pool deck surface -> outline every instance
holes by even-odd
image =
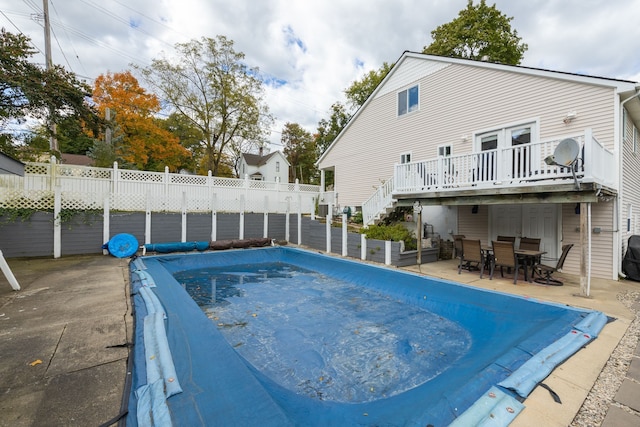
[[[6,260],[22,288],[14,292],[4,276],[0,273],[0,426],[105,426],[119,415],[127,373],[127,343],[131,343],[132,323],[128,281],[128,260],[99,255],[64,257],[59,259],[39,258]],[[606,325],[598,338],[557,368],[544,382],[560,396],[562,404],[555,403],[547,390],[538,386],[524,403],[526,407],[511,426],[569,426],[610,356],[635,317],[616,297],[619,292],[640,290],[640,282],[592,279],[590,297],[580,296],[580,285],[578,276],[561,275],[566,285],[560,287],[537,285],[520,280],[514,286],[511,275],[480,279],[477,272],[464,271],[458,275],[455,260],[438,262],[403,268],[410,271],[455,281],[477,287],[515,294],[540,300],[599,310],[617,320]],[[614,398],[622,406],[640,411],[640,349],[636,349],[625,379]],[[640,425],[640,417],[611,404],[602,427],[628,427]]]

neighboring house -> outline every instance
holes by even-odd
[[[13,158],[5,154],[0,152],[0,174],[9,174],[13,175],[24,176],[25,164],[20,161]]]
[[[318,161],[322,183],[326,171],[333,171],[335,188],[341,205],[362,208],[365,223],[371,223],[389,208],[404,205],[441,206],[441,214],[456,220],[450,230],[439,230],[443,237],[452,232],[487,243],[501,234],[541,238],[547,264],[554,265],[564,243],[574,243],[563,270],[583,277],[618,278],[628,236],[640,233],[640,153],[639,140],[640,114],[639,85],[634,82],[516,66],[441,57],[405,52],[390,72]],[[571,167],[560,167],[550,161],[554,153],[575,160],[575,180]],[[557,153],[555,148],[568,137],[576,142],[563,143]]]
[[[289,163],[281,151],[277,151],[263,155],[262,148],[259,154],[242,153],[242,156],[239,170],[240,178],[249,177],[249,179],[276,182],[287,183],[289,178]]]
[[[94,166],[94,160],[86,155],[62,153],[61,156],[61,163],[70,165],[89,166]]]

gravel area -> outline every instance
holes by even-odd
[[[628,329],[606,364],[570,426],[575,427],[597,427],[602,424],[610,405],[614,405],[636,415],[640,414],[629,408],[614,401],[615,396],[620,386],[624,380],[639,339],[640,331],[640,291],[619,293],[617,297],[624,305],[635,313],[635,317]]]

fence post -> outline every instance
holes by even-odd
[[[182,195],[181,218],[181,227],[182,225],[181,232],[181,242],[186,242],[187,234],[187,195],[185,191],[183,191]]]
[[[319,199],[315,197],[312,197],[312,201],[311,216],[311,220],[314,221],[315,221],[315,215],[316,201]]]
[[[2,251],[0,249],[0,268],[4,274],[7,280],[13,289],[17,291],[21,289],[19,284],[12,272],[3,255]]]
[[[365,234],[361,234],[361,258],[362,260],[366,260],[367,256],[367,241],[366,236]]]
[[[164,205],[164,209],[167,209],[169,205],[169,187],[170,179],[169,170],[168,166],[165,166],[164,177],[163,176],[164,182],[164,199],[163,197]]]
[[[119,194],[119,174],[118,165],[117,161],[113,161],[113,166],[111,192],[115,195]]]
[[[110,239],[110,199],[109,195],[104,196],[103,209],[104,211],[103,216],[103,243],[107,243]],[[105,248],[103,251],[103,255],[107,255],[109,250]]]
[[[285,223],[285,239],[288,243],[290,240],[290,205],[291,197],[286,197],[286,202]]]
[[[385,265],[391,265],[391,241],[385,241]]]
[[[55,191],[56,185],[55,180],[56,182],[57,169],[56,158],[55,156],[51,156],[50,160],[49,177],[49,184],[48,182],[49,188],[47,189]]]
[[[61,187],[56,185],[54,193],[54,258],[59,258],[61,255]]]
[[[343,212],[342,217],[342,256],[347,256],[348,254],[348,243],[347,214]]]
[[[326,222],[326,251],[327,253],[331,253],[331,215],[327,213]]]
[[[146,198],[146,202],[145,225],[145,244],[150,244],[151,242],[151,206],[150,195],[151,194],[147,193]]]
[[[216,196],[215,192],[212,192],[211,197],[211,224],[212,228],[211,235],[211,241],[216,241],[217,237],[217,221],[216,200]]]
[[[263,238],[268,238],[268,226],[269,206],[269,197],[265,196],[264,206],[265,210],[264,212],[263,227]]]
[[[239,224],[239,238],[240,240],[244,239],[244,230],[245,208],[245,195],[241,195],[240,198],[240,203]]]
[[[297,218],[297,225],[298,245],[302,245],[302,235],[301,237],[302,231],[302,215],[301,208],[300,206],[298,211]]]

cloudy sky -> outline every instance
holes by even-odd
[[[247,65],[256,66],[275,83],[267,87],[266,100],[276,121],[271,134],[272,149],[279,149],[280,132],[285,122],[297,122],[311,133],[315,131],[319,120],[329,117],[330,106],[337,101],[344,101],[343,90],[370,70],[379,68],[383,62],[395,62],[405,50],[420,52],[431,41],[430,32],[438,26],[451,21],[466,7],[467,0],[173,0],[48,0],[51,24],[53,61],[69,69],[92,84],[95,77],[106,72],[120,72],[131,68],[132,63],[145,67],[164,53],[171,56],[175,43],[219,35],[233,39],[236,51],[244,52]],[[529,46],[521,65],[569,72],[631,80],[640,82],[640,26],[636,21],[640,14],[640,0],[487,0],[509,17],[513,17],[512,26]],[[41,0],[0,0],[0,26],[11,32],[27,34],[41,53],[45,51]],[[36,56],[36,61],[44,63],[44,53]]]

